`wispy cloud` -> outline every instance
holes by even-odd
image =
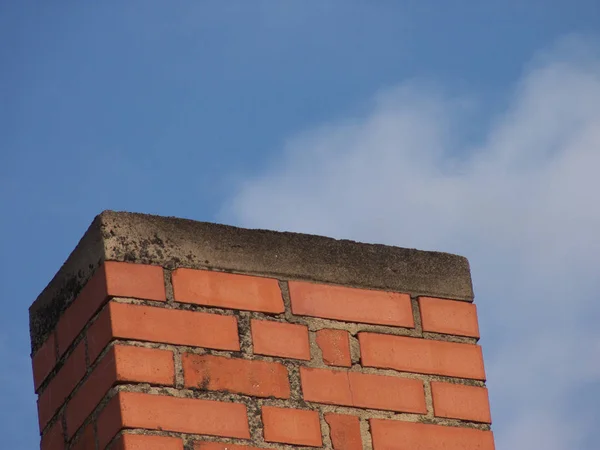
[[[600,398],[600,178],[600,61],[597,42],[572,36],[545,52],[535,56],[516,86],[507,110],[489,120],[478,144],[465,140],[471,102],[467,99],[449,98],[420,83],[405,83],[376,95],[370,112],[363,117],[337,121],[295,136],[285,143],[280,160],[259,176],[245,180],[222,212],[222,219],[246,225],[308,232],[404,246],[455,252],[470,257],[479,309],[498,449],[507,450],[550,450],[597,449],[588,443],[600,418],[600,407],[585,402],[586,396]]]

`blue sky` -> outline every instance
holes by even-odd
[[[596,0],[479,2],[471,1],[185,1],[23,2],[0,0],[0,302],[0,448],[31,449],[39,444],[30,364],[27,308],[53,276],[97,213],[105,209],[126,210],[242,225],[309,232],[417,248],[450,251],[470,257],[481,323],[498,450],[597,450],[600,415],[600,276],[600,220],[598,168],[600,155],[600,4]]]

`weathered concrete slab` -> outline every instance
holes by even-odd
[[[473,294],[469,265],[466,258],[450,254],[363,243],[304,234],[247,229],[183,219],[122,212],[106,211],[97,216],[75,249],[61,268],[30,308],[30,326],[32,349],[36,350],[56,324],[61,313],[77,294],[95,269],[106,260],[123,261],[159,265],[171,269],[179,267],[206,268],[265,275],[283,279],[299,279],[410,293],[414,295],[427,295],[471,301]]]

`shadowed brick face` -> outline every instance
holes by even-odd
[[[34,356],[32,361],[33,367],[33,371],[34,385],[36,393],[43,381],[44,381],[56,364],[56,350],[55,333],[49,335],[47,340],[43,344]]]
[[[123,213],[106,212],[97,218],[71,256],[31,309],[34,388],[38,395],[41,450],[250,450],[296,447],[336,450],[494,450],[494,444],[482,352],[477,343],[479,332],[467,261],[458,256],[341,241],[312,236],[268,232]]]

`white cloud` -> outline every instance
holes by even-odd
[[[573,401],[573,394],[586,387],[600,399],[600,180],[600,60],[595,42],[570,37],[549,51],[536,56],[518,83],[508,109],[490,121],[478,146],[463,139],[472,105],[471,101],[444,97],[429,86],[407,82],[375,96],[370,112],[364,117],[334,122],[294,137],[285,143],[281,159],[259,176],[244,181],[221,214],[223,219],[247,226],[293,230],[402,246],[455,252],[470,257],[480,317],[498,450],[570,450],[582,448],[595,430]]]

